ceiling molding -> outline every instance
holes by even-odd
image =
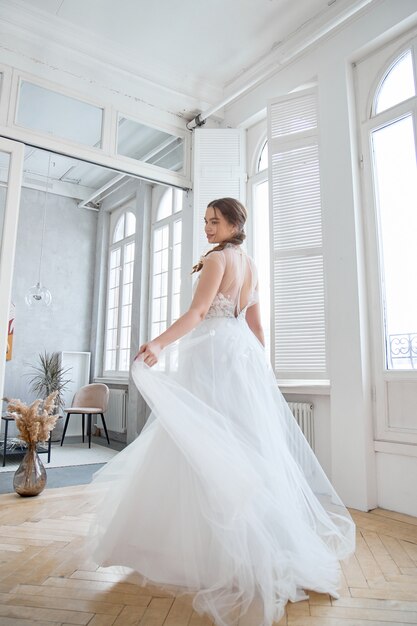
[[[12,31],[17,32],[37,50],[37,56],[45,56],[45,49],[53,63],[53,50],[71,51],[71,61],[80,61],[84,66],[100,67],[101,73],[104,67],[109,80],[103,86],[103,78],[99,86],[125,97],[134,97],[136,91],[142,95],[138,98],[142,104],[188,120],[201,112],[217,107],[213,121],[221,123],[224,118],[224,113],[229,103],[235,101],[297,58],[318,46],[325,40],[331,37],[364,12],[383,2],[383,0],[368,0],[368,4],[364,7],[365,0],[329,0],[324,8],[302,24],[294,31],[273,46],[271,50],[223,85],[213,84],[157,63],[139,70],[135,59],[137,53],[126,47],[110,42],[103,46],[103,39],[95,34],[71,23],[60,17],[32,7],[21,0],[1,0],[0,5],[0,24]],[[130,86],[136,85],[129,94],[115,89],[110,79],[115,70],[122,80],[128,77]],[[147,86],[149,97],[140,90]],[[61,66],[56,69],[65,71]]]
[[[331,5],[324,11],[310,19],[287,37],[274,46],[272,50],[225,85],[224,95],[225,99],[230,95],[243,89],[245,85],[251,83],[251,90],[257,82],[259,82],[279,71],[284,66],[303,54],[320,45],[324,39],[331,37],[341,30],[352,20],[357,19],[358,14],[374,8],[375,4],[379,4],[384,0],[369,0],[368,6],[363,7],[363,0],[351,1],[353,0],[339,0]]]
[[[147,65],[146,70],[138,69],[138,63],[135,59],[136,52],[108,41],[104,47],[102,38],[59,17],[29,6],[19,0],[3,0],[0,4],[0,23],[24,34],[26,40],[32,41],[37,44],[38,49],[45,51],[45,40],[49,47],[56,46],[71,51],[72,56],[77,53],[90,64],[99,63],[107,69],[112,68],[156,89],[164,91],[181,99],[185,98],[190,101],[190,108],[200,109],[203,101],[208,105],[222,96],[222,88],[218,85],[211,84],[206,80],[196,79],[185,73],[173,71],[172,67],[164,67],[160,64]],[[181,84],[181,91],[177,88]]]

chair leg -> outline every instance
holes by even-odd
[[[89,448],[91,448],[91,440],[92,422],[92,414],[88,414],[88,436]]]
[[[103,413],[100,413],[103,425],[107,440],[108,444],[109,446],[110,444],[109,436],[108,434],[107,427],[105,422],[104,415]]]
[[[65,436],[67,429],[67,425],[68,427],[69,420],[71,413],[68,413],[66,419],[65,423],[62,437],[60,445],[62,446],[64,441]]]
[[[6,460],[7,444],[8,426],[8,420],[5,420],[5,429],[4,440],[3,459],[3,467],[5,466]]]
[[[84,439],[85,423],[85,415],[83,412],[82,417],[82,441],[84,444]]]

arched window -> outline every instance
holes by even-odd
[[[416,290],[411,287],[414,282],[417,263],[417,248],[415,244],[417,229],[417,166],[416,161],[415,112],[417,104],[415,78],[411,50],[407,49],[389,65],[373,96],[373,111],[369,121],[371,144],[371,163],[375,202],[380,275],[379,281],[383,315],[383,332],[385,336],[385,369],[417,369],[417,301]],[[383,122],[372,116],[385,111]],[[413,98],[408,109],[404,109],[403,101]]]
[[[108,270],[104,357],[104,373],[117,373],[128,372],[130,363],[131,322],[132,310],[133,275],[135,252],[135,242],[136,220],[135,216],[129,209],[114,215],[111,224]]]
[[[413,67],[413,60],[411,50],[407,50],[398,58],[391,65],[385,73],[375,92],[373,104],[373,114],[375,115],[392,107],[416,95]]]
[[[113,232],[113,238],[112,243],[117,243],[123,239],[135,234],[136,224],[136,219],[133,213],[128,211],[121,215],[117,222]]]
[[[156,221],[160,221],[170,216],[174,213],[176,213],[182,210],[183,196],[182,190],[176,189],[168,189],[164,194],[159,202],[157,210]]]
[[[182,190],[169,188],[164,193],[157,206],[155,218],[152,228],[152,259],[150,292],[151,296],[150,301],[151,305],[150,316],[150,337],[154,338],[161,333],[180,316],[181,261],[182,219],[183,198],[184,194]]]

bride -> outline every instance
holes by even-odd
[[[91,484],[103,494],[90,529],[94,561],[104,566],[123,565],[139,572],[145,585],[148,581],[176,593],[191,593],[193,608],[200,614],[207,613],[217,626],[244,623],[253,626],[270,626],[284,616],[286,602],[307,599],[306,589],[337,596],[340,583],[340,562],[355,550],[355,525],[303,435],[277,385],[275,376],[264,350],[264,339],[260,318],[257,271],[253,259],[242,250],[247,211],[236,199],[224,198],[209,203],[205,215],[205,230],[209,244],[216,244],[192,269],[199,274],[190,308],[162,334],[141,346],[130,369],[134,382],[152,411],[139,437],[96,473]]]

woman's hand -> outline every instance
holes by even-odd
[[[152,340],[141,345],[137,354],[134,360],[143,360],[147,365],[151,367],[158,362],[158,357],[162,349],[162,344],[157,340]]]

